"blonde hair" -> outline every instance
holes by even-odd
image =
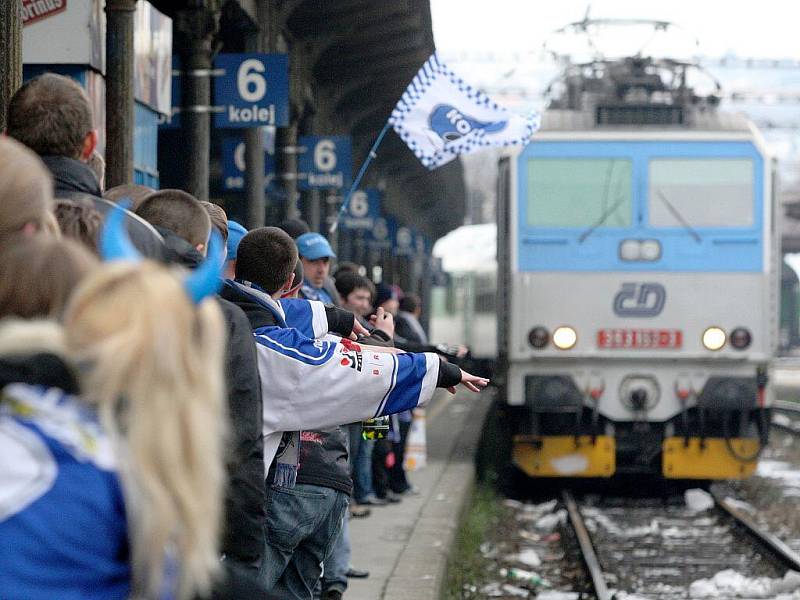
[[[196,307],[191,304],[178,277],[153,262],[135,263],[106,264],[78,288],[63,317],[67,355],[78,364],[87,365],[81,374],[82,397],[96,406],[105,426],[118,443],[131,542],[135,592],[148,597],[157,597],[166,567],[173,561],[179,568],[179,598],[207,593],[220,566],[218,547],[223,506],[225,418],[223,380],[224,329],[221,314],[214,301],[207,300]]]
[[[0,238],[23,229],[26,225],[33,224],[37,230],[45,229],[48,223],[52,224],[53,196],[53,184],[51,175],[37,155],[20,143],[8,137],[0,136]]]

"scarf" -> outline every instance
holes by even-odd
[[[275,459],[276,465],[274,479],[272,484],[277,487],[292,488],[296,485],[297,473],[299,466],[301,439],[301,431],[283,432]],[[284,328],[288,327],[285,320],[285,313],[280,304],[261,288],[254,283],[244,280],[236,280],[237,285],[245,287],[242,291],[246,292],[272,313],[275,317],[279,327]]]

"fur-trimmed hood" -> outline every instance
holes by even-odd
[[[70,393],[76,393],[78,389],[77,379],[73,368],[69,365],[65,357],[65,347],[62,327],[57,323],[49,320],[31,320],[7,319],[0,322],[0,388],[11,383],[25,383],[59,388]]]

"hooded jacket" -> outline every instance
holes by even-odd
[[[56,198],[71,200],[85,198],[92,202],[93,206],[104,218],[109,211],[115,207],[114,203],[102,198],[102,192],[93,171],[83,162],[68,157],[47,155],[41,157],[54,179]],[[163,241],[161,237],[151,225],[130,211],[126,211],[125,220],[128,233],[135,247],[146,257],[156,260],[163,260]]]
[[[228,487],[226,491],[225,531],[221,550],[227,556],[247,565],[257,565],[263,552],[263,533],[265,492],[264,488],[263,441],[261,429],[262,401],[255,347],[248,320],[239,308],[224,299],[216,297],[227,326],[226,357],[226,385],[229,421],[231,428],[230,451],[227,462]],[[157,226],[156,231],[164,238],[165,256],[167,262],[194,270],[205,258],[188,242],[169,230]]]
[[[0,473],[4,495],[0,511],[0,597],[4,600],[89,600],[128,599],[131,595],[131,570],[125,502],[110,441],[101,428],[95,414],[76,398],[78,385],[74,370],[64,358],[62,328],[50,321],[7,321],[0,325],[0,457],[13,460],[14,469],[5,474],[0,460]],[[252,598],[275,599],[235,563],[224,562],[224,574],[209,597],[213,600]]]
[[[284,431],[325,430],[339,425],[403,411],[428,401],[437,387],[449,387],[460,382],[460,375],[440,366],[440,359],[434,354],[390,354],[366,352],[358,345],[345,340],[313,339],[286,325],[285,310],[265,292],[228,279],[221,296],[242,308],[250,321],[257,346],[259,369],[263,386],[263,426],[266,466],[271,464]]]
[[[91,599],[121,599],[129,597],[131,575],[125,507],[112,446],[93,411],[76,398],[77,384],[73,371],[64,359],[60,326],[51,322],[10,321],[3,324],[0,339],[0,463],[0,479],[3,483],[3,501],[0,505],[0,598],[11,600],[43,600],[57,596],[66,600]]]

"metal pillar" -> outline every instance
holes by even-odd
[[[264,141],[263,130],[259,127],[245,129],[245,198],[247,209],[247,225],[248,229],[263,227],[265,223],[265,195],[264,166],[265,159],[264,154]],[[248,35],[246,46],[247,52],[261,52],[261,36],[256,32]]]
[[[181,124],[186,156],[188,163],[184,188],[200,200],[208,200],[209,192],[210,128],[210,114],[211,106],[210,83],[212,63],[212,41],[217,28],[217,16],[212,9],[201,6],[178,11],[173,22],[173,28],[181,60],[182,86]]]
[[[134,133],[135,123],[134,100],[134,15],[137,0],[107,0],[105,8],[107,25],[106,42],[106,174],[106,186],[112,187],[133,182],[134,162]]]
[[[276,138],[276,150],[279,158],[277,166],[286,198],[286,218],[300,218],[301,215],[298,204],[297,167],[297,126],[296,122],[290,122],[288,127],[278,129],[278,134]]]
[[[312,190],[307,196],[308,205],[307,208],[308,221],[311,231],[320,232],[323,223],[321,194],[319,190]]]
[[[5,131],[7,110],[10,99],[22,83],[22,17],[21,2],[15,1],[0,2],[0,132]]]

